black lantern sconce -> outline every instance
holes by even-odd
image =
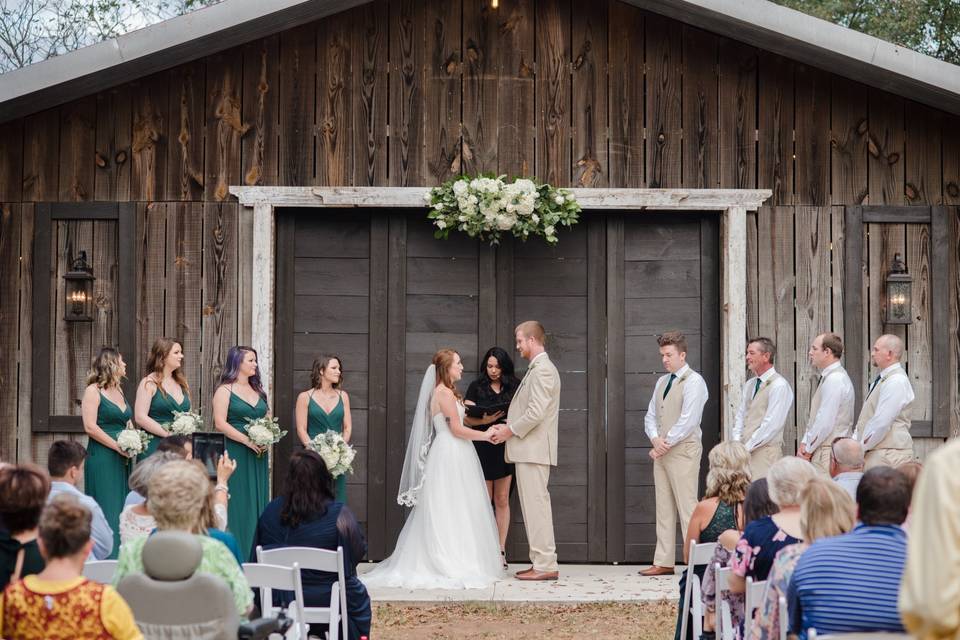
[[[89,322],[93,320],[92,308],[93,302],[93,284],[95,280],[91,267],[87,261],[86,251],[79,251],[79,257],[72,262],[70,271],[64,275],[65,304],[64,319],[68,322]]]
[[[900,253],[895,253],[890,271],[886,279],[886,324],[912,324],[911,314],[912,304],[912,278],[907,272],[906,266],[902,259]]]

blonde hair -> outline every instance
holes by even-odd
[[[856,520],[856,507],[848,492],[832,480],[822,477],[815,477],[810,480],[801,492],[800,505],[800,524],[804,541],[809,543],[818,539],[842,534],[852,530]]]
[[[769,496],[772,501],[779,507],[799,505],[801,493],[810,481],[816,477],[816,470],[810,462],[795,456],[786,456],[775,462],[768,471],[767,475]]]
[[[86,384],[94,384],[100,388],[105,388],[114,386],[118,386],[124,377],[121,373],[120,358],[120,354],[117,350],[110,347],[103,347],[93,361],[87,375]]]
[[[515,329],[515,333],[520,333],[524,336],[535,340],[542,345],[546,345],[546,334],[543,326],[539,321],[531,320],[520,323]]]
[[[147,506],[157,523],[157,528],[161,530],[169,529],[187,531],[194,531],[198,524],[207,498],[209,481],[201,466],[185,460],[175,460],[160,466],[150,479]]]
[[[708,455],[709,469],[706,479],[706,487],[705,498],[717,497],[721,502],[730,505],[742,503],[751,480],[749,466],[750,454],[742,443],[734,441],[724,441],[712,448]]]

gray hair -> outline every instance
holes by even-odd
[[[182,457],[175,453],[171,452],[156,452],[142,461],[137,463],[129,478],[128,482],[129,488],[145,498],[148,498],[148,486],[151,479],[157,470],[166,463],[176,460],[182,460]]]
[[[892,352],[897,361],[901,360],[903,353],[904,347],[902,339],[898,336],[891,334],[884,334],[878,339],[881,341],[885,348]]]
[[[862,445],[858,440],[848,437],[836,439],[831,446],[831,454],[837,465],[841,471],[858,471],[863,469],[865,462],[865,453]]]
[[[795,506],[800,504],[802,492],[811,479],[816,478],[816,471],[812,464],[801,458],[793,456],[787,456],[774,463],[767,472],[768,489],[770,498],[781,509],[787,506]]]
[[[769,361],[771,365],[774,364],[777,349],[773,341],[769,338],[760,336],[753,338],[748,341],[748,347],[752,344],[756,344],[760,347],[760,351],[769,355]]]

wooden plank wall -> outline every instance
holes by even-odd
[[[205,408],[226,347],[250,336],[241,308],[249,304],[248,221],[225,194],[229,184],[429,185],[460,170],[535,175],[560,185],[772,188],[774,196],[749,224],[748,326],[751,333],[770,333],[781,346],[778,366],[797,387],[798,399],[791,423],[803,426],[812,378],[804,362],[808,339],[822,329],[842,330],[845,322],[862,322],[868,337],[881,330],[875,293],[892,249],[901,246],[922,291],[929,238],[920,227],[867,225],[865,244],[870,275],[864,282],[868,313],[857,319],[842,318],[842,206],[856,204],[960,204],[960,118],[613,0],[587,4],[561,0],[515,0],[492,10],[484,0],[376,0],[357,8],[0,125],[0,243],[19,250],[17,262],[5,251],[0,297],[19,302],[0,311],[0,377],[18,385],[0,384],[0,458],[34,457],[50,438],[30,438],[29,371],[30,264],[33,203],[56,201],[136,201],[139,290],[136,309],[113,309],[105,303],[98,327],[111,328],[119,313],[137,314],[139,356],[160,333],[181,333],[194,395]],[[918,321],[906,331],[911,378],[921,396],[918,417],[929,409],[929,306],[939,302],[916,295]],[[79,378],[96,343],[110,338],[109,332],[86,336],[56,333],[73,360],[63,378]],[[73,238],[88,238],[104,268],[113,259],[96,225],[68,223]],[[960,403],[954,390],[952,433],[960,429]],[[949,301],[954,328],[958,319],[956,291]]]

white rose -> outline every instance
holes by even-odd
[[[540,219],[538,215],[534,213],[531,217],[531,219],[534,224],[538,223]]]
[[[424,198],[425,202],[430,203],[432,199],[432,191],[428,191],[428,192],[424,194]]]
[[[555,197],[555,201],[557,205],[562,205],[564,202],[564,198],[562,195],[558,195]]]
[[[569,203],[570,202],[574,201],[574,196],[572,193],[566,195],[566,199]]]
[[[440,219],[439,219],[435,221],[436,226],[440,229],[444,229],[447,225],[447,224],[444,220]]]
[[[465,193],[468,189],[467,182],[463,180],[459,180],[454,183],[453,187],[453,191],[458,197]]]
[[[555,229],[553,225],[549,225],[544,228],[544,234],[548,236],[550,236],[554,234],[555,233]]]
[[[445,205],[442,203],[438,203],[434,205],[434,209],[438,211],[442,211],[443,210]]]

